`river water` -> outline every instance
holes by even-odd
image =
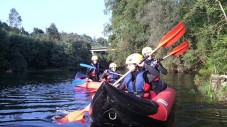
[[[75,91],[75,90],[71,83],[75,75],[75,72],[58,71],[50,72],[32,72],[26,73],[0,74],[0,126],[15,127],[79,127],[90,126],[92,121],[87,112],[85,115],[85,123],[76,122],[61,124],[55,122],[54,119],[60,116],[62,116],[71,111],[82,109],[91,102],[90,93],[85,90]],[[169,123],[165,126],[172,127],[222,127],[227,126],[227,104],[221,104],[209,102],[206,98],[200,95],[193,84],[194,74],[169,74],[166,76],[162,76],[162,79],[169,84],[169,86],[175,89],[177,93],[177,97]]]

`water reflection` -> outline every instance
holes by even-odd
[[[64,126],[69,127],[78,126],[76,127],[88,126],[91,124],[91,120],[87,112],[85,116],[86,121],[85,124],[77,123],[76,122],[65,124],[58,124],[53,121],[54,116],[60,116],[77,109],[82,109],[90,103],[91,99],[91,93],[85,92],[87,91],[83,89],[75,91],[75,90],[71,84],[71,82],[75,75],[75,72],[66,72],[61,71],[57,72],[38,72],[24,73],[4,74],[0,74],[0,126],[32,126],[36,127],[47,126]],[[194,75],[190,74],[170,74],[161,78],[170,85],[169,86],[175,89],[177,93],[177,97],[171,119],[165,126],[172,127],[220,127],[227,126],[227,104],[222,104],[210,103],[198,93],[193,83],[193,79]]]

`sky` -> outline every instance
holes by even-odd
[[[0,20],[3,22],[7,22],[10,11],[14,7],[22,18],[22,25],[21,25],[24,29],[30,33],[32,32],[34,27],[41,29],[45,32],[47,27],[49,27],[51,23],[55,23],[56,27],[57,27],[59,32],[74,33],[81,35],[85,34],[93,38],[97,38],[102,37],[106,38],[103,33],[104,25],[110,22],[111,14],[105,15],[104,12],[105,9],[104,0],[0,0]]]

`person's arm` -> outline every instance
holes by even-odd
[[[86,72],[87,77],[91,76],[90,75],[90,69],[87,69]]]
[[[157,76],[154,75],[147,71],[147,72],[144,73],[144,76],[143,76],[146,83],[151,84],[151,83]]]
[[[124,81],[121,81],[119,84],[121,85],[117,86],[118,89],[123,90],[125,89],[125,86]]]
[[[101,76],[100,78],[101,80],[105,79],[108,72],[106,69]]]
[[[145,63],[144,66],[144,68],[148,71],[151,76],[152,74],[154,78],[155,77],[159,76],[159,71],[151,66]]]
[[[163,66],[160,61],[159,63],[158,61],[158,68],[159,70],[162,74],[167,75],[167,71]]]

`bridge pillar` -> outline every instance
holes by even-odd
[[[94,55],[94,51],[91,51],[92,55]]]

